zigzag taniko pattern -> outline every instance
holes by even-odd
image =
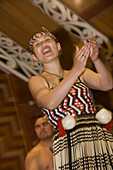
[[[99,123],[95,118],[96,109],[95,108],[93,104],[93,97],[89,88],[85,86],[85,84],[81,82],[79,82],[74,84],[65,98],[62,102],[57,108],[53,110],[49,110],[42,108],[43,114],[44,112],[54,126],[55,127],[57,127],[57,121],[66,115],[76,115],[76,123],[75,127],[69,130],[66,130],[66,133],[61,136],[60,137],[58,133],[62,131],[61,126],[59,127],[58,131],[56,131],[53,141],[53,149],[54,169],[57,170],[84,170],[95,170],[95,168],[101,170],[112,170],[113,168],[113,138],[111,134],[106,130],[105,126]]]
[[[44,114],[48,117],[51,124],[56,128],[57,126],[57,122],[59,118],[62,118],[67,115],[77,115],[86,114],[95,113],[96,111],[96,110],[93,104],[93,97],[91,92],[89,88],[85,86],[85,84],[81,82],[78,82],[73,85],[65,99],[62,102],[56,109],[52,110],[48,110],[44,108],[41,109]]]
[[[3,74],[0,74],[0,169],[5,169],[10,170],[8,169],[17,170],[24,170],[24,163],[26,151],[25,150],[25,143],[22,131],[22,128],[20,124],[19,118],[15,104],[15,98],[14,98],[10,84],[10,80],[9,80],[7,75]]]

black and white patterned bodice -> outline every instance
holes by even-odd
[[[78,115],[88,114],[92,114],[96,113],[96,110],[93,103],[93,96],[90,90],[84,83],[80,82],[74,84],[73,85],[69,92],[60,105],[56,108],[52,110],[44,109],[46,108],[41,108],[41,111],[48,117],[51,124],[56,128],[57,126],[58,119],[61,118],[65,117],[67,115]]]

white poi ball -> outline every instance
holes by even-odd
[[[96,114],[96,118],[100,123],[105,124],[109,123],[111,121],[112,117],[112,112],[111,111],[104,108],[103,108],[98,112]]]
[[[64,129],[69,130],[75,127],[76,123],[75,117],[71,115],[67,115],[69,116],[65,116],[62,120],[62,124],[64,128]]]

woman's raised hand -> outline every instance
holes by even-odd
[[[88,58],[90,53],[90,46],[87,42],[79,49],[80,48],[76,45],[74,45],[76,48],[76,53],[74,57],[74,61],[72,62],[74,62],[73,67],[73,69],[74,67],[76,71],[80,73],[79,74],[83,71],[87,63]]]
[[[90,56],[92,61],[95,62],[98,58],[99,50],[96,40],[97,39],[93,36],[89,38],[88,41],[88,42],[90,46]]]

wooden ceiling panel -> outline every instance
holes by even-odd
[[[81,16],[81,14],[85,11],[87,11],[93,7],[91,6],[93,6],[101,1],[102,0],[92,0],[94,1],[90,0],[70,0],[72,1],[66,0],[59,0],[60,2],[64,4],[69,8],[76,13]]]
[[[12,39],[25,48],[28,48],[28,43],[31,36],[36,32],[41,30],[41,26],[45,26],[51,31],[55,30],[60,26],[43,13],[37,8],[28,1],[30,0],[21,0],[23,1],[17,0],[3,0],[1,1],[0,2],[0,30],[10,37]]]
[[[29,0],[21,0],[23,1],[17,0],[1,0],[0,3],[0,30],[23,47],[27,49],[28,49],[28,43],[31,36],[32,35],[36,32],[41,30],[41,26],[43,26],[47,27],[50,31],[54,32],[55,30],[59,29],[60,26],[55,22],[51,19],[39,9],[32,4]],[[82,17],[93,26],[106,35],[108,35],[111,39],[113,36],[113,21],[112,23],[113,13],[112,11],[113,7],[113,1],[111,0],[108,1],[104,0],[84,0],[86,1],[80,0],[70,0],[72,1],[66,0],[60,0],[61,3],[63,3],[72,10],[76,13]],[[76,38],[73,38],[75,41],[76,43]]]
[[[70,0],[72,1],[64,0],[60,0],[61,3],[63,3],[73,11],[83,18],[85,20],[94,27],[102,33],[107,36],[113,41],[113,0],[107,0],[109,1],[103,0],[84,0]]]
[[[89,20],[89,23],[92,25],[105,35],[109,37],[109,40],[110,38],[113,42],[113,5],[110,6],[99,13],[97,13],[99,14],[93,17]]]

